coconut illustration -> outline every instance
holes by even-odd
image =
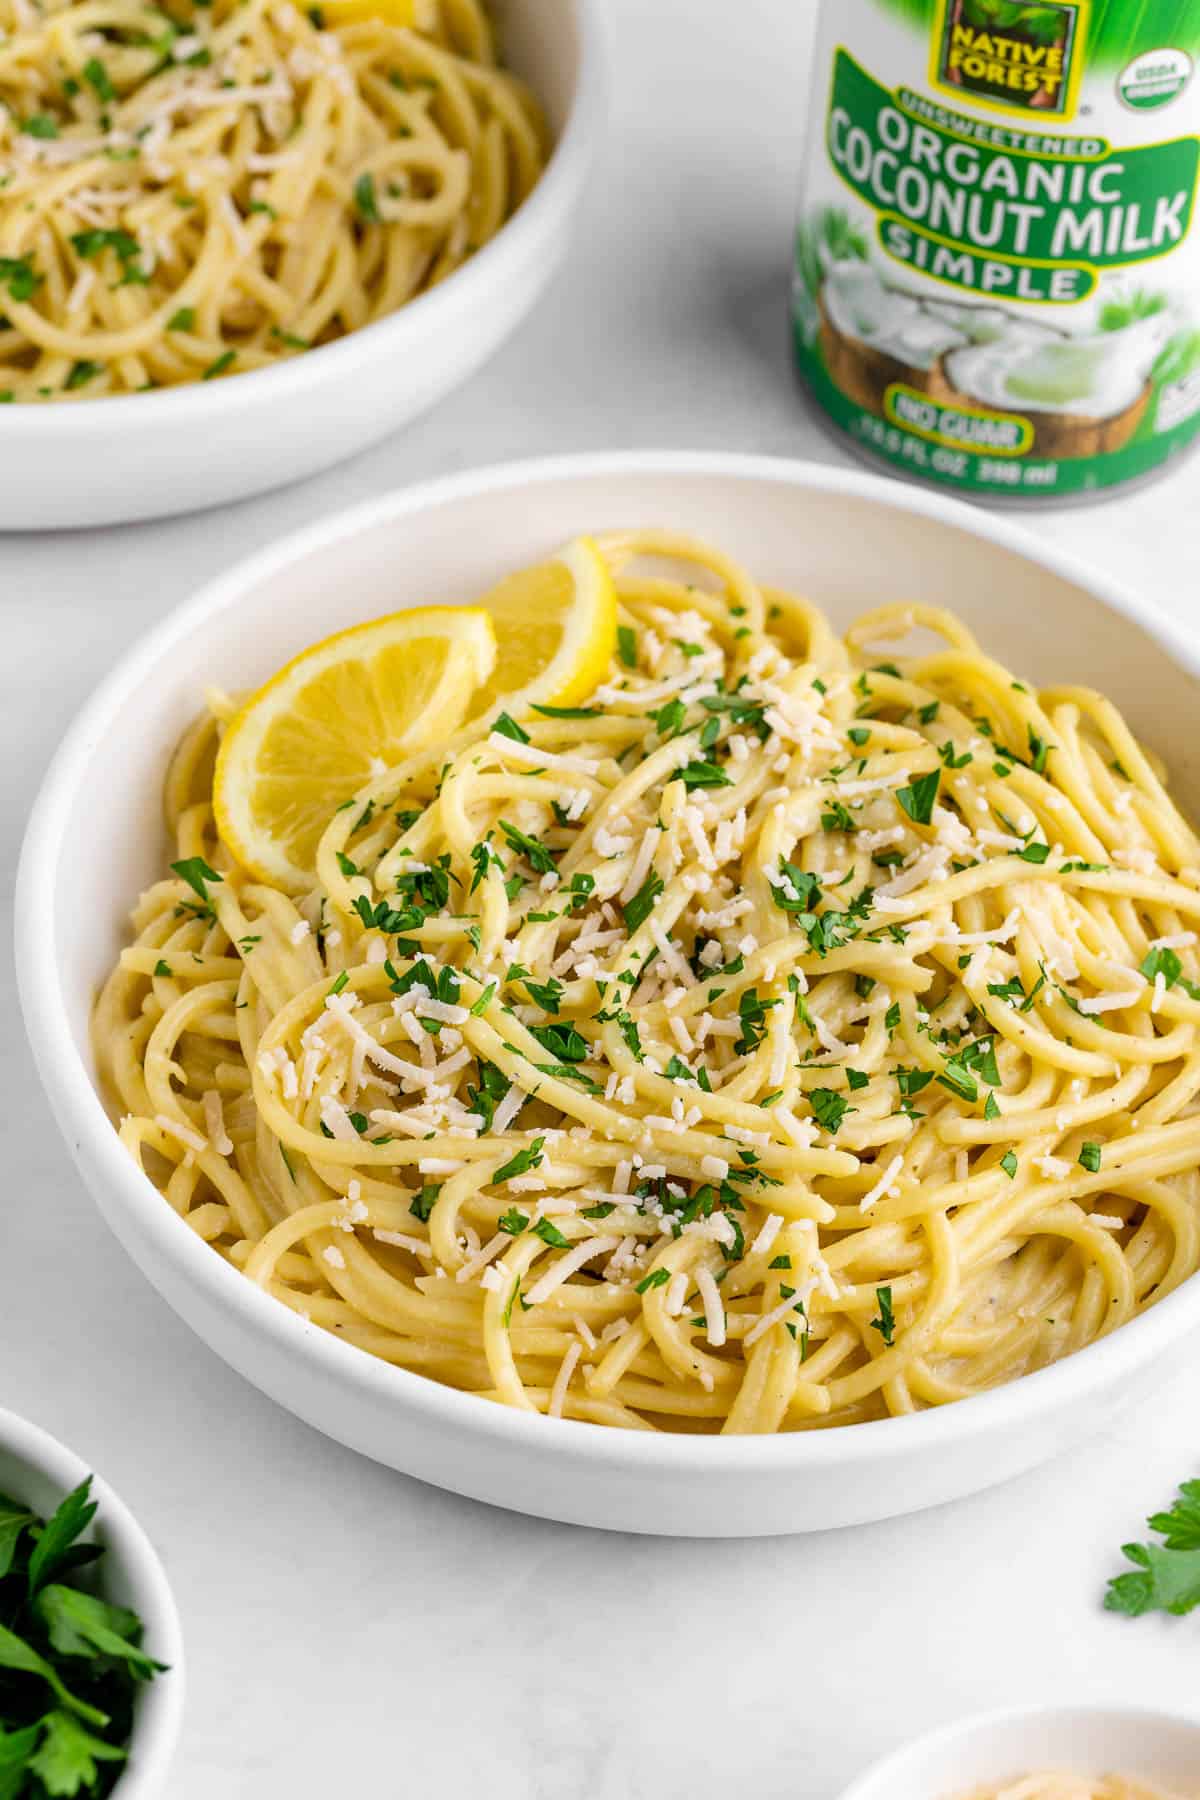
[[[885,285],[872,265],[864,261],[850,260],[832,265],[817,295],[820,320],[819,338],[829,374],[836,385],[863,408],[880,417],[886,416],[885,397],[889,386],[901,383],[939,400],[946,391],[942,371],[945,354],[970,342],[961,327],[910,295]]]
[[[1019,414],[1033,427],[1032,454],[1059,459],[1089,457],[1121,450],[1132,440],[1154,397],[1151,370],[1171,331],[1162,302],[1135,297],[1132,303],[1114,303],[1101,314],[1101,330],[1078,338],[1014,320],[999,338],[953,350],[944,361],[944,380],[953,400],[963,405]]]

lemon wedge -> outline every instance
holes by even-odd
[[[293,890],[309,885],[318,843],[334,811],[384,768],[457,730],[496,663],[496,639],[489,613],[478,608],[431,607],[402,612],[336,634],[300,653],[242,706],[225,731],[215,769],[214,810],[220,835],[239,863],[257,878]]]
[[[566,706],[584,698],[604,679],[615,651],[617,630],[617,599],[611,576],[597,544],[589,537],[579,537],[548,562],[513,574],[476,602],[491,618],[497,645],[496,662],[487,683],[470,708],[473,719],[505,710],[516,718],[535,704]]]

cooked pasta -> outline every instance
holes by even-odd
[[[479,0],[380,0],[378,17],[357,0],[330,0],[329,17],[277,0],[0,0],[0,400],[90,399],[258,369],[368,325],[444,279],[499,229],[536,183],[544,163],[537,107],[518,80],[497,66],[492,32]],[[387,22],[408,12],[419,28]]]
[[[309,889],[292,895],[241,874],[214,830],[211,776],[222,716],[206,716],[185,737],[166,779],[173,866],[137,903],[132,935],[95,1008],[95,1051],[127,1148],[193,1231],[278,1301],[361,1351],[510,1406],[630,1428],[745,1433],[846,1425],[957,1401],[1056,1360],[1117,1329],[1196,1272],[1200,1257],[1200,843],[1168,797],[1160,770],[1107,700],[1084,687],[1033,688],[991,658],[955,615],[918,603],[884,606],[837,635],[819,611],[693,540],[636,531],[599,540],[620,598],[619,655],[586,706],[473,725],[376,777],[329,821]]]
[[[1121,1776],[1090,1777],[1063,1771],[1049,1771],[1006,1782],[973,1789],[969,1794],[960,1796],[958,1800],[1175,1800],[1166,1790]]]

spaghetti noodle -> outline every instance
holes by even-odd
[[[1084,687],[1031,688],[989,657],[955,616],[920,604],[881,608],[838,637],[818,611],[694,541],[646,531],[601,539],[620,596],[619,656],[585,707],[484,722],[380,775],[329,821],[310,890],[294,897],[243,876],[214,833],[210,782],[221,720],[207,716],[184,738],[166,784],[175,871],[148,890],[95,1012],[96,1055],[128,1148],[194,1232],[282,1303],[365,1352],[511,1406],[632,1428],[756,1433],[841,1425],[953,1402],[1056,1360],[1116,1329],[1195,1272],[1200,1260],[1200,844],[1112,704]]]
[[[494,235],[534,186],[544,165],[537,108],[519,81],[498,67],[492,34],[479,0],[417,0],[418,30],[366,15],[326,28],[319,8],[304,13],[288,0],[44,0],[0,0],[0,372],[0,399],[23,401],[95,398],[258,369],[381,319],[444,278]]]

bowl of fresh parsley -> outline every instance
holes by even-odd
[[[36,1426],[0,1408],[0,1800],[148,1800],[162,1793],[182,1714],[184,1678],[180,1622],[165,1573],[145,1534],[123,1502],[81,1459]]]

